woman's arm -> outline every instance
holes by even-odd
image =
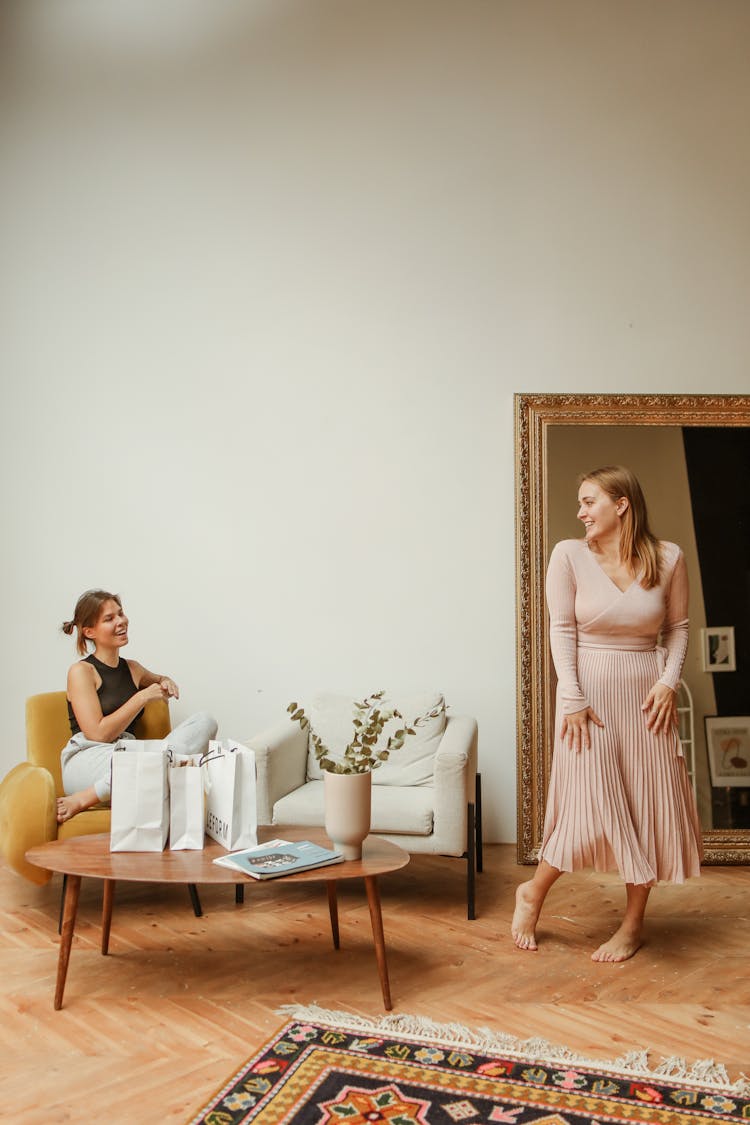
[[[156,684],[160,685],[165,693],[165,698],[173,697],[179,699],[179,689],[176,682],[169,677],[159,673],[153,673],[134,660],[127,660],[135,684],[139,688],[145,688]]]
[[[590,749],[589,721],[602,728],[604,724],[590,706],[581,689],[578,677],[577,658],[577,624],[575,614],[576,583],[572,567],[559,543],[553,550],[547,571],[546,586],[547,601],[550,618],[550,646],[559,684],[562,714],[560,737],[568,749],[577,752]]]
[[[689,633],[688,608],[689,588],[687,569],[683,552],[678,549],[678,555],[670,577],[666,592],[665,618],[662,625],[661,638],[667,653],[665,668],[658,682],[676,691],[680,679],[688,645]]]
[[[642,706],[646,719],[646,726],[656,734],[678,724],[676,694],[686,653],[689,635],[688,608],[689,585],[684,555],[678,547],[678,555],[670,577],[666,592],[665,615],[661,633],[661,638],[667,654],[664,671],[652,688]]]
[[[117,739],[150,700],[167,698],[166,692],[157,683],[138,691],[124,704],[109,715],[104,717],[96,687],[96,674],[91,664],[81,661],[71,666],[67,679],[67,695],[81,731],[88,740],[98,742],[111,742]]]
[[[577,663],[577,624],[575,614],[576,583],[570,563],[561,544],[557,544],[551,554],[546,577],[546,592],[550,623],[550,647],[559,683],[563,714],[572,714],[586,708],[589,704],[579,685]]]

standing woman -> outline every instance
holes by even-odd
[[[128,642],[128,622],[119,595],[100,590],[89,590],[78,599],[72,620],[64,623],[61,630],[69,635],[77,631],[76,649],[84,658],[71,666],[66,680],[71,739],[61,752],[62,779],[66,795],[57,800],[57,819],[60,823],[100,802],[109,802],[111,791],[111,762],[114,742],[122,738],[134,738],[135,725],[147,701],[180,697],[178,687],[170,677],[151,672],[138,662],[120,657],[120,651]],[[197,713],[173,729],[165,741],[180,754],[201,754],[218,731],[216,721],[207,713]],[[86,656],[90,643],[94,652]]]
[[[700,874],[701,834],[695,802],[677,732],[676,693],[688,643],[688,582],[683,552],[673,543],[657,540],[650,531],[643,493],[635,476],[625,467],[605,467],[581,477],[578,516],[586,528],[583,540],[562,540],[551,552],[546,584],[552,655],[558,678],[554,751],[540,860],[534,878],[518,887],[511,935],[519,949],[536,950],[535,927],[547,892],[562,873],[590,868],[600,871],[618,870],[626,883],[626,910],[618,931],[591,955],[594,961],[619,962],[631,957],[640,946],[644,914],[651,887],[659,881],[678,883]]]

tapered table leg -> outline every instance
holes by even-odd
[[[115,880],[107,879],[104,880],[102,914],[102,941],[101,950],[103,955],[108,954],[108,949],[111,926],[112,911],[115,886]]]
[[[392,1006],[386,959],[385,943],[377,878],[373,876],[365,876],[364,880],[368,899],[376,957],[385,1009],[388,1011],[392,1010]]]
[[[59,952],[54,1007],[55,1011],[61,1009],[71,947],[77,911],[82,876],[69,874],[67,880],[62,925],[61,939]]]
[[[335,881],[327,881],[326,883],[329,911],[334,949],[338,950],[340,946],[337,899],[337,889]]]

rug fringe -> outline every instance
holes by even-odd
[[[742,1073],[736,1081],[731,1081],[724,1065],[707,1058],[688,1065],[685,1059],[677,1056],[666,1057],[655,1067],[650,1067],[646,1050],[632,1050],[613,1060],[594,1059],[536,1037],[521,1040],[513,1036],[484,1027],[473,1029],[457,1023],[439,1023],[427,1017],[395,1013],[376,1018],[357,1015],[349,1012],[324,1009],[313,1002],[307,1005],[287,1004],[277,1009],[278,1014],[300,1021],[308,1021],[358,1032],[388,1034],[468,1048],[488,1054],[511,1054],[531,1062],[559,1062],[586,1066],[647,1079],[660,1078],[711,1087],[724,1093],[742,1096],[750,1095],[750,1079]]]

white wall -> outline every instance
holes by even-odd
[[[176,718],[201,705],[216,711],[224,735],[249,736],[316,688],[440,687],[454,708],[479,717],[488,839],[513,839],[515,726],[512,394],[517,391],[747,392],[750,331],[745,302],[750,283],[750,75],[746,63],[750,8],[743,0],[323,0],[135,2],[103,0],[5,0],[0,48],[1,238],[0,338],[3,342],[2,507],[3,737],[0,772],[24,757],[23,702],[28,693],[62,687],[73,645],[55,631],[82,589],[99,583],[121,591],[132,619],[131,654],[176,677],[184,690]]]

